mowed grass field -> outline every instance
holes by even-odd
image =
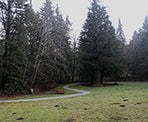
[[[87,90],[91,92],[89,95],[70,98],[53,100],[41,101],[32,102],[12,103],[0,103],[0,122],[56,122],[148,122],[148,83],[144,82],[138,82],[134,83],[130,82],[124,83],[118,83],[121,84],[117,86],[97,87],[77,86],[73,86],[74,88]]]

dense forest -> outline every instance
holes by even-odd
[[[92,0],[91,4],[88,10],[87,18],[84,23],[83,28],[78,39],[73,39],[70,34],[71,28],[71,23],[68,17],[64,18],[59,10],[58,6],[54,7],[50,0],[46,0],[40,11],[36,12],[33,10],[31,0],[0,0],[0,96],[24,94],[29,94],[32,87],[36,92],[54,87],[56,84],[77,81],[89,81],[93,84],[103,84],[104,81],[135,80],[147,80],[148,66],[148,17],[146,17],[142,28],[134,32],[132,39],[128,45],[126,42],[121,21],[119,18],[118,28],[116,30],[113,26],[106,9],[98,0]]]

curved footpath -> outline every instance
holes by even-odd
[[[63,87],[64,89],[77,92],[79,93],[75,94],[65,95],[61,96],[51,97],[38,98],[26,99],[12,100],[0,100],[0,103],[9,103],[24,102],[39,101],[43,100],[47,100],[60,99],[73,97],[86,95],[90,93],[90,92],[85,90],[81,90],[70,88],[69,89],[70,86],[82,84],[83,83],[72,83],[74,84],[70,84]]]

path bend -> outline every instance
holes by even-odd
[[[64,89],[77,92],[79,93],[73,94],[60,96],[50,97],[39,98],[25,99],[11,100],[0,100],[0,103],[12,103],[23,102],[27,102],[38,101],[49,100],[60,99],[73,97],[86,95],[90,93],[89,91],[76,89],[72,88],[69,87],[72,86],[81,84],[83,83],[71,83],[73,84],[66,85],[63,87]]]

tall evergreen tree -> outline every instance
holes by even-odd
[[[46,0],[43,7],[42,6],[41,11],[39,14],[40,22],[41,20],[40,26],[40,30],[41,30],[39,35],[40,35],[39,45],[37,51],[37,53],[35,59],[33,75],[32,80],[32,87],[33,87],[41,81],[47,82],[52,81],[57,81],[65,79],[66,76],[68,76],[69,70],[68,72],[69,64],[68,58],[69,48],[70,48],[68,40],[69,40],[69,34],[68,36],[69,30],[69,28],[59,11],[59,10],[58,6],[54,12],[54,10],[52,6],[52,4],[50,0]]]
[[[26,58],[24,55],[25,51],[25,45],[27,44],[26,39],[27,39],[25,31],[25,25],[23,24],[25,19],[25,10],[29,5],[27,0],[7,0],[3,1],[0,1],[1,16],[0,14],[2,27],[3,32],[1,38],[3,39],[4,43],[3,42],[4,48],[2,58],[2,66],[1,70],[2,74],[1,86],[1,90],[3,94],[13,94],[21,92],[25,91],[24,90],[24,83],[22,82],[23,72],[21,69],[24,67],[23,61],[27,59]]]
[[[37,27],[39,31],[37,31],[37,39],[36,37],[35,41],[31,40],[32,43],[36,43],[37,44],[36,46],[32,45],[35,49],[33,52],[34,52],[34,56],[32,60],[33,60],[33,69],[31,79],[31,86],[29,87],[35,87],[41,80],[46,82],[48,78],[47,77],[47,72],[44,71],[44,67],[43,66],[46,62],[46,66],[47,68],[47,64],[46,61],[44,61],[46,57],[45,55],[47,52],[48,47],[50,50],[50,54],[53,53],[52,47],[54,47],[52,40],[53,38],[52,27],[53,29],[54,14],[53,16],[54,12],[52,6],[52,4],[50,0],[46,0],[43,7],[42,6],[41,11],[38,16],[39,16],[38,22],[36,22],[40,25],[37,25]],[[45,70],[49,71],[46,69],[45,69]],[[36,32],[36,29],[35,30]]]
[[[25,11],[25,18],[26,18],[24,22],[26,31],[27,39],[26,55],[27,57],[26,61],[24,62],[25,64],[23,75],[23,81],[26,82],[27,82],[28,89],[28,91],[31,86],[32,86],[32,82],[35,74],[36,63],[38,59],[37,56],[39,54],[41,35],[41,21],[37,12],[36,14],[33,9],[31,8],[33,7],[28,7]]]
[[[126,64],[127,66],[126,61],[126,41],[123,29],[123,26],[120,19],[119,19],[118,23],[118,27],[116,33],[116,38],[118,42],[118,50],[119,48],[118,52],[119,51],[117,55],[118,59],[118,65],[120,68],[120,75],[122,75],[122,77],[127,77],[125,75],[127,72],[127,68]]]
[[[138,57],[139,53],[138,55],[139,51],[139,41],[140,37],[139,39],[140,35],[140,32],[135,31],[133,35],[132,39],[129,44],[128,49],[128,55],[127,53],[128,57],[128,60],[127,58],[128,62],[128,67],[130,74],[134,75],[135,76],[139,75],[137,74],[138,72],[138,59],[139,55]]]
[[[148,54],[147,56],[148,52],[148,48],[147,50],[148,42],[148,18],[147,15],[143,24],[143,26],[139,31],[134,33],[133,37],[129,45],[130,54],[130,58],[131,57],[129,61],[130,61],[129,64],[130,64],[129,67],[130,72],[133,77],[140,79],[148,79],[147,75],[148,73],[147,66],[148,68]]]
[[[98,0],[93,0],[89,9],[86,21],[84,25],[83,30],[81,33],[79,45],[79,52],[81,68],[81,76],[89,76],[88,78],[92,83],[100,81],[100,84],[103,84],[103,80],[104,76],[108,76],[112,74],[110,73],[116,72],[117,67],[116,66],[115,62],[116,62],[115,56],[117,48],[117,42],[115,38],[115,31],[110,20],[109,21],[109,16],[107,15],[106,8],[99,3]]]
[[[42,7],[40,12],[36,13],[34,11],[32,8],[32,0],[0,0],[0,11],[1,9],[0,18],[0,25],[3,25],[0,29],[0,77],[0,91],[0,95],[9,95],[22,94],[20,93],[26,94],[30,92],[30,88],[35,88],[37,89],[39,85],[43,85],[48,83],[48,87],[50,85],[49,81],[54,81],[65,80],[70,78],[70,48],[69,37],[70,39],[69,33],[70,29],[69,28],[70,24],[68,18],[64,20],[58,8],[55,11],[50,0],[46,0],[44,6]]]
[[[121,48],[125,45],[126,41],[123,29],[123,26],[120,19],[119,18],[117,31],[116,33],[116,37],[119,41],[121,44],[120,43],[121,47]]]

